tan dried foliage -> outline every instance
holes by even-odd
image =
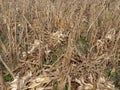
[[[119,72],[120,68],[120,26],[120,15],[120,4],[119,0],[0,0],[0,61],[0,65],[4,65],[0,68],[2,69],[4,67],[7,72],[12,76],[13,80],[10,82],[4,82],[3,77],[0,77],[0,83],[3,87],[1,88],[7,87],[3,90],[117,90],[115,86],[120,86],[119,82],[120,82]],[[108,70],[110,74],[115,73],[119,76],[115,76],[116,79],[111,82],[110,75],[106,77],[106,72],[108,75]]]

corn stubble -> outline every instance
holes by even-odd
[[[120,79],[119,75],[120,67],[120,21],[120,4],[119,0],[0,0],[0,59],[1,63],[0,78],[0,85],[1,89],[6,90],[117,90],[120,85]],[[7,82],[3,80],[4,72],[10,73],[13,79],[12,81]],[[111,76],[113,73],[117,75],[112,78],[111,80]]]

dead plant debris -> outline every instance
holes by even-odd
[[[120,87],[120,21],[120,10],[119,8],[120,4],[119,0],[0,0],[0,66],[0,90],[118,90]],[[12,77],[8,77],[9,74]]]

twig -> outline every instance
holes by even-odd
[[[15,78],[15,77],[11,70],[10,69],[6,64],[1,57],[1,54],[0,56],[0,60],[5,67],[9,72],[13,78],[14,80]]]
[[[104,10],[105,10],[106,6],[105,4],[106,0],[104,1],[104,5],[105,5],[99,13],[98,15],[93,22],[92,22],[87,30],[87,34],[89,32],[91,28],[97,20]]]
[[[4,86],[3,73],[1,65],[0,68],[0,90],[2,89],[3,90]]]

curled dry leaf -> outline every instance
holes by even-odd
[[[28,52],[29,54],[33,52],[35,49],[39,47],[40,43],[40,41],[39,40],[35,40],[33,46],[32,47]]]
[[[18,88],[19,76],[16,76],[14,80],[10,83],[10,86],[11,90],[18,90]]]
[[[102,40],[97,40],[97,46],[101,46],[101,48],[104,44],[104,41]]]
[[[32,72],[31,71],[29,72],[19,80],[19,87],[20,89],[24,87],[27,80],[32,76]]]
[[[115,35],[115,29],[113,28],[109,30],[105,36],[105,38],[110,40],[114,39]]]
[[[64,38],[64,34],[63,36],[62,31],[58,31],[56,32],[51,35],[51,39],[52,39],[58,42],[59,43],[64,40],[61,39]]]
[[[38,48],[41,42],[42,44],[42,41],[41,41],[36,39],[35,41],[34,39],[34,44],[33,44],[31,49],[28,51],[27,52],[28,54],[30,54],[34,52],[34,50]],[[27,55],[26,52],[23,52],[22,51],[22,56],[25,57]]]
[[[80,84],[80,85],[77,90],[92,90],[94,86],[93,85],[89,83],[85,83],[83,78],[80,79],[82,80],[76,79],[75,80],[76,82]]]
[[[77,90],[94,90],[95,89],[95,90],[116,90],[114,85],[112,84],[112,82],[106,80],[105,77],[103,77],[103,76],[99,77],[98,81],[96,81],[96,83],[94,84],[93,83],[89,83],[90,82],[86,83],[84,78],[80,78],[80,79],[75,79],[75,82],[77,82],[79,85],[78,87]],[[97,84],[95,85],[95,84]],[[97,86],[96,85],[97,85]]]
[[[16,90],[24,88],[26,80],[32,76],[32,74],[33,73],[29,72],[26,74],[27,75],[20,78],[19,76],[16,76],[14,80],[10,83],[10,86],[11,90]]]
[[[38,77],[33,80],[31,80],[31,85],[29,87],[30,89],[34,88],[38,87],[36,88],[41,88],[41,90],[43,89],[43,84],[48,83],[51,81],[49,77]]]
[[[25,57],[26,57],[27,53],[26,55],[26,52],[22,52],[22,56]]]
[[[105,83],[106,79],[105,81],[105,77],[100,77],[98,82],[101,83]]]

